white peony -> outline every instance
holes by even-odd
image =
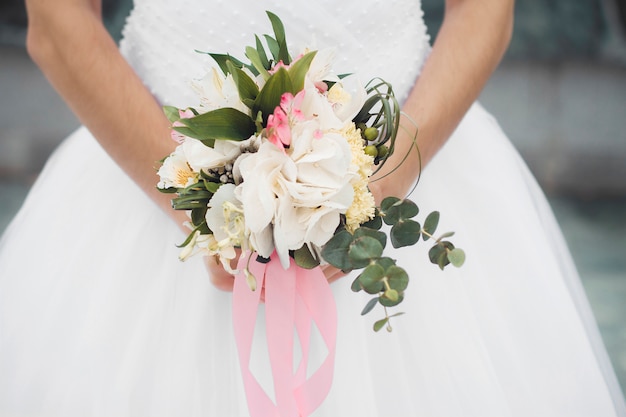
[[[350,147],[340,133],[322,133],[318,122],[314,120],[295,124],[292,129],[294,140],[287,153],[270,142],[264,142],[257,153],[249,155],[239,166],[243,181],[236,189],[235,194],[243,204],[244,215],[252,237],[257,243],[258,247],[269,248],[269,252],[258,253],[266,257],[271,254],[271,238],[282,264],[286,268],[289,263],[288,251],[298,249],[307,242],[321,247],[332,237],[340,219],[340,214],[345,213],[352,202],[354,192],[350,183],[355,175]]]

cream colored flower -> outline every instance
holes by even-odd
[[[372,166],[374,158],[364,152],[364,144],[360,134],[353,123],[348,123],[340,132],[350,146],[352,155],[352,163],[358,174],[352,182],[354,193],[354,197],[352,203],[346,213],[346,229],[351,233],[363,223],[372,219],[375,214],[375,200],[368,188],[369,178],[372,173]]]
[[[198,181],[198,173],[192,169],[187,160],[183,151],[182,145],[179,145],[171,155],[166,158],[157,173],[161,179],[158,184],[158,188],[165,189],[173,187],[176,188],[184,188],[190,186]]]

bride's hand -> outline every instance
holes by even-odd
[[[232,291],[234,284],[234,276],[224,269],[224,268],[216,256],[205,256],[205,262],[210,278],[212,284],[217,288],[223,291]],[[322,270],[330,284],[346,275],[342,271],[330,265],[322,266]],[[231,268],[236,269],[239,256],[241,252],[238,250],[236,259],[231,262]]]

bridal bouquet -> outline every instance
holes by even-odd
[[[172,136],[179,144],[174,152],[162,161],[158,186],[161,191],[174,194],[173,208],[189,211],[191,233],[182,245],[181,260],[198,253],[218,257],[226,269],[242,278],[248,293],[257,292],[262,284],[266,291],[266,307],[270,310],[269,278],[263,281],[264,276],[282,274],[281,270],[315,271],[327,285],[319,268],[320,264],[330,264],[344,271],[363,269],[352,285],[354,291],[364,290],[373,296],[362,311],[364,315],[380,303],[386,315],[373,325],[376,331],[390,324],[387,309],[402,302],[409,280],[408,273],[391,258],[383,256],[388,237],[395,248],[414,245],[421,238],[435,242],[429,253],[430,260],[442,268],[450,263],[460,266],[464,258],[463,252],[446,239],[451,233],[433,239],[439,216],[436,211],[428,215],[423,226],[413,219],[418,213],[418,207],[410,200],[387,196],[378,207],[368,188],[370,177],[383,166],[393,152],[401,114],[390,84],[377,78],[362,87],[354,76],[333,74],[332,70],[333,50],[305,51],[293,58],[288,51],[284,28],[279,18],[268,11],[275,37],[264,35],[266,48],[259,37],[255,37],[256,45],[245,49],[247,63],[226,54],[209,54],[219,66],[193,85],[200,98],[199,106],[182,109],[165,106],[165,111],[172,124]],[[310,293],[315,291],[309,288],[299,290],[295,304],[300,300],[312,311]],[[311,279],[300,278],[295,274],[296,285],[310,285]],[[231,263],[239,254],[236,249],[241,250],[237,270],[231,269]],[[383,222],[389,226],[388,232],[382,231]]]

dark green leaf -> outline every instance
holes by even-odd
[[[238,89],[240,99],[245,102],[254,101],[259,93],[258,87],[254,80],[253,80],[242,70],[236,67],[229,61],[227,65],[233,77],[233,79]]]
[[[385,273],[384,269],[379,265],[374,264],[372,265],[368,265],[358,277],[358,280],[361,286],[367,293],[372,294],[376,294],[382,291],[384,287],[383,280]]]
[[[372,229],[379,230],[382,226],[382,219],[380,215],[376,215],[373,219],[361,225],[361,227],[366,227]]]
[[[255,100],[255,104],[252,109],[252,114],[257,114],[258,111],[261,111],[263,118],[263,125],[267,123],[268,116],[273,113],[276,107],[279,106],[282,95],[287,92],[293,92],[293,86],[287,71],[283,68],[279,68],[275,73],[270,76]]]
[[[286,39],[284,26],[282,22],[278,16],[271,12],[267,11],[267,14],[271,22],[276,40],[279,48],[277,59],[278,61],[282,61],[285,65],[290,65],[290,59]]]
[[[372,237],[379,241],[383,248],[386,246],[387,236],[384,232],[380,232],[380,231],[361,226],[354,231],[354,238],[358,238],[364,236]]]
[[[365,315],[368,313],[377,305],[378,301],[378,297],[374,297],[369,301],[363,309],[361,313],[361,315]]]
[[[363,237],[354,238],[348,252],[350,262],[354,268],[362,268],[368,265],[371,259],[375,259],[381,256],[384,248],[377,239],[367,236],[361,236]]]
[[[348,257],[348,253],[352,240],[352,236],[348,231],[343,230],[332,237],[324,246],[321,253],[323,259],[333,266],[342,270],[343,271],[348,271],[353,269]]]
[[[229,69],[226,62],[232,62],[236,66],[240,68],[244,67],[245,65],[244,63],[228,54],[224,54],[208,53],[215,61],[218,65],[224,74],[225,75],[229,74]]]
[[[391,258],[387,257],[381,257],[374,262],[379,265],[386,271],[392,266],[396,265],[396,261]]]
[[[422,233],[424,241],[426,241],[429,239],[429,235],[432,236],[435,232],[439,221],[440,215],[438,211],[434,211],[428,215],[424,223],[423,232],[427,233]]]
[[[397,223],[390,229],[390,236],[391,242],[394,248],[397,248],[414,245],[419,240],[421,228],[420,224],[415,221],[408,219],[410,220],[404,220]]]
[[[411,218],[418,214],[419,210],[416,204],[410,200],[403,200],[399,201],[392,205],[386,210],[384,219],[387,224],[395,224],[403,220]]]
[[[409,277],[406,271],[402,268],[394,265],[387,269],[385,273],[387,277],[387,281],[390,287],[391,288],[401,293],[407,288],[409,281]]]
[[[300,249],[294,251],[294,255],[293,255],[295,263],[299,266],[306,269],[311,269],[319,266],[320,262],[313,255],[310,251],[307,245],[303,245]]]
[[[404,293],[398,293],[398,299],[396,300],[392,300],[384,296],[384,294],[379,297],[379,300],[380,304],[386,307],[393,307],[399,304],[403,301],[404,297]]]
[[[362,290],[358,277],[354,279],[351,285],[351,290],[354,292],[358,292]]]
[[[188,132],[180,132],[191,137],[202,140],[210,139],[225,140],[234,140],[238,141],[247,139],[255,133],[256,129],[254,122],[249,116],[233,108],[225,107],[227,108],[221,108],[190,118],[181,119],[181,122],[185,124],[189,130]]]
[[[276,40],[270,36],[268,35],[264,35],[266,42],[275,62],[279,62],[279,46]]]
[[[255,39],[256,49],[261,63],[264,69],[270,69],[270,63],[262,43],[260,39],[257,35],[255,35]]]

